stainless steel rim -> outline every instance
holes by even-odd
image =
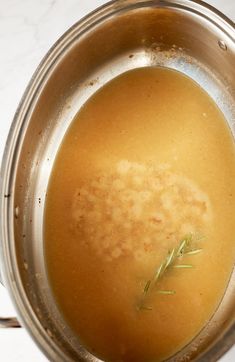
[[[20,321],[27,329],[38,345],[50,360],[63,361],[68,359],[53,342],[37,319],[28,301],[16,266],[17,264],[14,246],[13,217],[14,213],[14,187],[16,172],[16,166],[24,131],[27,126],[27,118],[28,110],[34,105],[35,97],[39,89],[50,75],[51,70],[56,61],[61,57],[64,52],[73,42],[74,38],[80,36],[93,27],[108,18],[111,14],[130,9],[149,6],[186,9],[190,12],[207,18],[207,20],[215,24],[235,42],[235,26],[233,22],[213,7],[201,1],[183,0],[115,0],[105,4],[86,16],[70,28],[52,47],[43,59],[32,77],[15,114],[9,133],[2,162],[1,173],[1,216],[0,223],[2,244],[0,246],[1,258],[4,280],[17,311]],[[233,344],[235,340],[235,323],[212,349],[208,350],[200,360],[203,361],[215,361],[227,351]]]

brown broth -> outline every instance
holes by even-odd
[[[76,116],[64,139],[57,156],[49,184],[44,223],[45,251],[49,278],[56,302],[66,321],[85,346],[93,353],[106,361],[145,362],[162,360],[174,354],[194,338],[213,315],[223,295],[234,263],[235,251],[234,235],[235,223],[235,155],[232,137],[222,114],[212,100],[194,81],[178,72],[157,67],[139,69],[127,72],[111,81],[91,97]],[[188,234],[193,235],[193,248],[203,249],[198,254],[182,256],[176,263],[193,265],[193,268],[183,269],[170,268],[147,295],[143,305],[151,310],[139,309],[145,285],[168,254]],[[158,290],[173,290],[176,294],[168,295],[158,294]],[[199,233],[204,238],[198,239]]]

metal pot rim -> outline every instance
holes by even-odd
[[[200,0],[112,0],[96,9],[84,17],[67,30],[56,42],[50,49],[40,63],[33,75],[22,97],[14,116],[7,140],[3,156],[0,175],[1,179],[0,191],[1,197],[1,207],[0,230],[1,234],[0,255],[4,281],[18,314],[20,321],[27,329],[31,336],[47,357],[51,360],[63,361],[67,360],[66,356],[55,344],[39,322],[28,300],[21,281],[19,273],[16,267],[16,254],[14,248],[14,233],[13,229],[14,211],[14,186],[16,175],[16,167],[21,145],[23,139],[28,112],[35,103],[35,99],[38,92],[50,75],[50,71],[57,59],[61,57],[66,50],[73,42],[74,38],[86,33],[92,27],[109,18],[111,14],[117,13],[119,10],[138,8],[142,6],[151,6],[183,9],[187,9],[190,12],[207,18],[207,20],[215,24],[235,42],[235,24],[223,14],[212,6]],[[226,333],[210,350],[206,351],[201,361],[216,360],[224,354],[233,344],[235,340],[235,324],[233,324]]]

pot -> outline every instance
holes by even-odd
[[[67,31],[50,50],[37,69],[28,86],[17,110],[11,127],[6,146],[1,171],[1,221],[0,219],[2,277],[15,305],[20,323],[25,327],[48,358],[53,361],[99,361],[80,344],[64,321],[55,304],[48,281],[44,257],[43,242],[43,224],[44,208],[48,182],[56,155],[65,133],[74,117],[86,100],[107,82],[116,76],[130,69],[147,66],[161,66],[178,70],[195,80],[214,100],[225,116],[233,135],[235,130],[235,28],[232,22],[212,7],[200,1],[180,0],[117,0],[106,4],[84,18]],[[168,361],[184,361],[188,360],[215,361],[231,347],[235,340],[235,274],[233,273],[220,306],[207,325],[193,341]],[[12,320],[0,320],[7,325]],[[17,325],[15,319],[12,325]]]

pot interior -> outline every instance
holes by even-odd
[[[43,215],[48,182],[55,158],[65,133],[76,114],[87,99],[106,83],[121,73],[134,68],[150,66],[159,66],[175,69],[187,75],[197,82],[214,100],[225,116],[233,135],[235,131],[235,44],[233,27],[211,9],[190,1],[116,1],[102,8],[74,26],[55,46],[40,65],[28,89],[18,110],[8,147],[8,154],[5,169],[6,180],[2,191],[13,196],[5,199],[6,215],[9,223],[8,232],[9,245],[4,247],[6,260],[6,277],[23,322],[51,360],[60,361],[98,361],[79,344],[57,309],[48,282],[44,258],[43,243]],[[230,328],[235,319],[235,284],[233,275],[219,308],[204,330],[191,343],[170,360],[186,360],[185,358],[198,358],[202,361],[216,360],[232,344],[235,337],[234,327]],[[226,340],[222,338],[227,333]]]

